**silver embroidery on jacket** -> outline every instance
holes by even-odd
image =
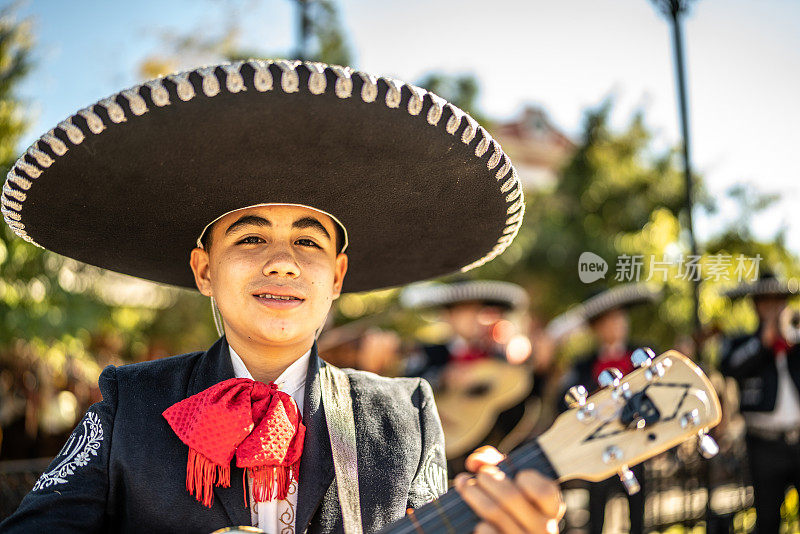
[[[56,457],[53,468],[42,474],[33,487],[32,492],[56,485],[66,483],[69,476],[75,473],[76,469],[85,466],[97,454],[104,436],[103,428],[98,415],[89,410],[79,426],[75,429],[64,446]]]

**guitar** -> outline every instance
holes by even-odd
[[[649,349],[637,349],[631,358],[637,369],[623,378],[619,371],[609,369],[600,374],[602,389],[587,399],[585,388],[579,386],[571,389],[567,395],[571,408],[558,417],[550,429],[534,440],[521,446],[497,466],[511,478],[521,469],[534,469],[560,482],[572,479],[599,481],[618,473],[628,493],[638,492],[639,484],[629,467],[665,451],[694,436],[703,455],[709,458],[718,452],[718,446],[706,432],[720,422],[721,412],[719,401],[711,383],[701,370],[687,357],[673,350],[656,357]],[[382,530],[381,534],[459,533],[472,531],[480,520],[455,490],[451,489],[440,498],[416,510],[411,511],[403,518]]]
[[[447,459],[451,459],[470,452],[482,443],[494,426],[500,413],[521,403],[530,393],[532,386],[531,371],[525,367],[491,359],[479,361],[449,364],[450,368],[443,372],[449,380],[442,380],[440,385],[434,392],[438,412],[440,416],[445,437],[445,451]],[[513,421],[518,425],[525,421],[524,412],[518,420]],[[511,448],[520,443],[522,438],[508,446]],[[536,418],[528,426],[531,431]]]

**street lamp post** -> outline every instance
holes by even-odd
[[[681,17],[688,9],[688,5],[693,0],[651,0],[662,13],[669,18],[672,26],[679,107],[679,116],[683,139],[682,148],[684,163],[685,189],[685,205],[687,226],[690,243],[691,254],[697,257],[698,249],[694,232],[692,211],[693,205],[693,187],[692,170],[690,154],[690,137],[686,88],[686,82],[681,24]],[[696,333],[700,333],[699,306],[699,280],[694,279],[692,284],[693,298],[693,317],[694,329]]]

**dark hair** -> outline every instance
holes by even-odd
[[[210,251],[212,240],[211,236],[217,221],[209,225],[201,237],[200,241],[203,249],[207,251]],[[335,232],[335,244],[337,253],[341,253],[344,245],[345,238],[343,229],[338,223],[334,222]]]

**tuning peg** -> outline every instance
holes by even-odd
[[[617,369],[612,367],[604,370],[600,373],[598,378],[598,382],[601,387],[606,387],[610,386],[617,387],[621,378],[623,377],[622,373]]]
[[[704,458],[709,459],[715,456],[719,451],[719,447],[713,438],[706,434],[702,432],[698,434],[698,447],[701,453]]]
[[[651,382],[661,378],[664,376],[667,370],[671,365],[671,360],[666,359],[661,362],[656,363],[648,366],[645,371],[645,379]]]
[[[632,354],[630,358],[633,365],[637,368],[650,366],[655,355],[654,351],[648,347],[643,347],[635,350]]]
[[[619,475],[621,481],[628,495],[632,495],[639,492],[641,488],[640,484],[631,470],[627,466],[623,466],[620,470]]]
[[[565,401],[570,408],[572,408],[585,405],[588,393],[585,387],[581,385],[577,385],[570,388],[565,395]]]
[[[698,409],[694,409],[690,411],[683,414],[680,419],[680,424],[683,429],[687,428],[691,426],[697,426],[699,423],[699,413]]]

